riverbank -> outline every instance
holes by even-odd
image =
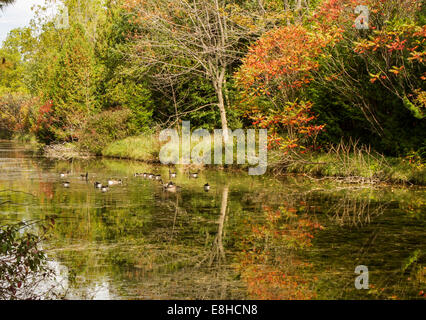
[[[102,156],[114,158],[126,159],[143,161],[151,163],[155,162],[159,162],[160,142],[155,136],[151,135],[139,135],[141,136],[128,137],[122,140],[116,141],[106,146],[102,151]]]
[[[404,184],[426,186],[426,173],[425,166],[421,164],[412,164],[407,160],[399,158],[384,157],[381,159],[365,156],[368,160],[359,159],[359,155],[353,153],[349,155],[343,160],[340,156],[324,153],[310,155],[309,158],[299,161],[295,161],[287,166],[276,165],[275,170],[284,173],[290,173],[303,174],[314,179],[330,178],[349,183],[368,183],[372,184],[379,183]]]
[[[288,174],[304,175],[313,179],[334,179],[342,182],[358,184],[371,184],[380,183],[401,184],[426,186],[426,166],[420,159],[412,158],[396,158],[383,156],[364,147],[348,146],[341,144],[339,146],[329,147],[327,152],[298,154],[294,153],[283,157],[282,152],[274,151],[268,151],[268,173],[278,176]],[[102,157],[135,160],[150,163],[159,163],[159,154],[161,146],[157,137],[153,135],[140,135],[119,140],[109,144],[102,150]],[[30,136],[18,136],[13,140],[41,151],[46,157],[65,160],[76,158],[87,158],[95,156],[86,151],[79,148],[78,144],[74,143],[59,144],[47,146],[40,144]],[[247,169],[247,165],[224,166],[228,169]]]
[[[329,147],[328,151],[320,153],[294,154],[283,157],[281,152],[273,151],[268,152],[268,171],[274,175],[295,174],[302,174],[315,179],[328,178],[351,183],[385,183],[418,185],[422,186],[426,185],[426,166],[418,159],[409,159],[386,157],[367,148],[340,144],[339,146]],[[161,145],[154,136],[143,136],[131,137],[111,143],[102,151],[102,155],[108,157],[144,161],[150,163],[157,163]],[[245,170],[247,165],[242,166]]]

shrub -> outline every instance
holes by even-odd
[[[45,298],[47,293],[42,290],[40,284],[44,281],[51,279],[54,273],[47,264],[47,258],[44,252],[38,248],[43,237],[28,232],[30,224],[22,222],[14,224],[4,225],[0,225],[0,300],[9,299],[38,299]],[[51,220],[49,226],[53,225],[54,220]],[[42,226],[44,230],[48,230],[46,226]]]
[[[13,133],[22,134],[28,133],[29,129],[29,123],[30,105],[32,100],[29,95],[18,93],[13,94],[6,94],[0,97],[0,126],[1,130],[0,134],[5,138],[10,138]]]
[[[101,155],[103,149],[109,144],[114,141],[122,139],[132,134],[128,124],[131,117],[131,111],[127,109],[121,109],[119,110],[110,110],[102,112],[91,117],[85,124],[81,134],[79,137],[79,145],[82,150],[88,151],[98,155]]]

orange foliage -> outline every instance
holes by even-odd
[[[275,90],[299,89],[312,81],[311,70],[318,70],[319,64],[315,60],[321,53],[323,48],[332,41],[332,38],[326,37],[319,38],[301,26],[290,25],[282,28],[272,30],[260,38],[250,49],[243,61],[243,66],[236,76],[238,83],[247,90],[250,89],[252,94],[257,95],[269,95]]]
[[[275,147],[282,149],[286,152],[297,149],[303,149],[307,139],[315,140],[318,133],[324,129],[325,125],[312,125],[311,122],[316,118],[311,111],[312,103],[308,102],[296,102],[292,103],[288,103],[281,111],[270,113],[265,115],[255,109],[250,110],[247,115],[253,122],[253,124],[261,128],[268,128],[268,148],[271,149]],[[286,137],[280,136],[279,132],[285,128],[289,134]]]

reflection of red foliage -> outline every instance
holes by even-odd
[[[241,268],[242,278],[246,282],[250,298],[259,299],[312,299],[316,296],[312,289],[312,285],[317,279],[307,274],[310,264],[299,259],[297,254],[297,250],[309,247],[315,230],[321,230],[322,226],[311,220],[308,216],[300,215],[300,210],[286,204],[277,211],[265,206],[265,222],[261,224],[257,223],[251,225],[251,233],[241,241],[244,249],[241,255]]]
[[[39,185],[39,190],[40,194],[44,194],[48,199],[53,199],[54,193],[53,188],[53,184],[50,182],[40,182]]]

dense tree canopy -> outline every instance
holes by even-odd
[[[12,30],[0,48],[0,119],[2,135],[31,133],[44,143],[72,141],[97,153],[108,143],[126,136],[155,131],[161,127],[179,126],[180,120],[191,120],[194,127],[235,129],[244,126],[269,128],[269,147],[306,152],[307,148],[351,138],[358,139],[382,152],[394,155],[404,155],[411,151],[425,152],[425,143],[425,25],[424,2],[412,0],[358,0],[276,1],[187,0],[135,1],[126,0],[88,1],[66,0],[58,16],[68,14],[68,25],[63,26],[45,15],[42,7],[36,9],[36,17],[28,27]],[[368,8],[368,16],[355,10],[360,3]],[[113,131],[108,119],[121,122]],[[52,4],[46,0],[46,8]],[[364,28],[356,27],[361,22]]]

